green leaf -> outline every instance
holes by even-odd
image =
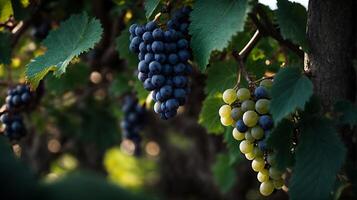
[[[299,143],[296,150],[296,163],[294,168],[289,191],[292,200],[299,200],[303,199],[316,200],[328,200],[332,190],[336,179],[336,176],[345,161],[346,150],[335,129],[332,125],[333,123],[325,118],[313,117],[308,117],[303,119],[300,125],[301,129],[301,136],[299,139]]]
[[[48,196],[47,199],[52,200],[76,200],[80,199],[87,200],[110,199],[142,200],[146,198],[132,194],[108,182],[103,178],[97,175],[86,172],[76,172],[78,173],[71,174],[64,178],[56,182],[48,184],[43,186]]]
[[[130,78],[129,80],[128,76],[122,74],[118,74],[111,84],[110,89],[109,87],[109,92],[113,95],[117,97],[123,95],[125,93],[130,91],[131,89],[131,87],[129,85]]]
[[[11,0],[1,0],[0,3],[0,23],[6,22],[9,18],[12,14],[13,16],[13,11],[12,7]]]
[[[207,64],[209,63],[210,55],[213,50],[222,50],[227,47],[229,42],[237,32],[243,31],[246,18],[250,8],[248,0],[222,0],[218,1],[214,0],[206,0],[204,1],[196,1],[193,7],[190,18],[191,22],[189,29],[190,34],[192,35],[191,44],[194,57],[202,71],[206,69]]]
[[[5,64],[10,64],[11,60],[11,51],[12,49],[10,43],[10,34],[9,34],[5,32],[0,32],[0,63]]]
[[[146,12],[146,18],[149,19],[155,10],[158,5],[159,5],[160,1],[161,0],[145,0],[144,4]]]
[[[239,149],[239,143],[238,141],[234,139],[232,132],[233,131],[233,127],[227,127],[225,128],[224,137],[224,142],[226,143],[229,154],[229,164],[232,166],[243,160],[242,154],[241,153]]]
[[[297,109],[304,109],[305,103],[309,100],[313,93],[313,86],[310,80],[306,76],[302,74],[298,68],[294,67],[287,67],[282,69],[281,69],[275,77],[271,93],[272,94],[272,98],[270,106],[270,111],[274,120],[275,124],[277,124],[285,117]]]
[[[225,154],[219,154],[216,156],[216,160],[212,168],[213,177],[215,182],[223,193],[227,193],[234,185],[236,181],[236,173],[229,163],[229,156]]]
[[[220,122],[220,118],[218,112],[218,111],[222,104],[223,106],[223,102],[220,95],[215,95],[217,96],[207,96],[205,100],[203,102],[202,108],[199,117],[199,123],[206,128],[209,133],[221,134],[224,130],[223,126]]]
[[[136,68],[137,64],[138,64],[138,60],[137,56],[129,51],[129,47],[130,43],[129,38],[130,34],[129,31],[129,27],[121,32],[121,35],[117,37],[116,42],[116,46],[118,53],[119,51],[119,56],[121,59],[125,59],[127,62],[129,67],[134,68],[132,69]]]
[[[207,74],[207,79],[206,83],[205,92],[208,95],[213,95],[217,93],[217,92],[221,92],[221,93],[228,88],[233,88],[236,82],[237,76],[236,62],[231,60],[227,61],[222,61],[213,63],[208,69]]]
[[[351,102],[350,101],[344,100],[345,101],[340,101],[335,104],[334,107],[335,111],[340,114],[339,117],[340,122],[345,124],[349,124],[351,126],[357,125],[357,106]]]
[[[43,55],[37,57],[27,65],[26,74],[27,78],[33,87],[37,87],[40,80],[42,80],[49,71],[54,71],[54,75],[58,77],[64,73],[68,65],[73,58],[90,49],[100,40],[103,30],[99,21],[95,19],[90,19],[86,13],[76,15],[72,15],[69,19],[62,23],[59,29],[50,32],[43,44],[48,48],[47,52]]]
[[[305,7],[300,4],[295,2],[291,2],[287,0],[277,0],[277,6],[278,8],[276,12],[277,19],[283,38],[291,40],[295,43],[303,47],[305,51],[307,48],[306,32],[307,14]]]
[[[292,122],[286,119],[284,119],[284,120],[280,122],[276,128],[269,135],[267,141],[267,146],[272,149],[273,149],[275,154],[276,160],[276,167],[281,170],[284,171],[286,167],[292,166],[293,162],[293,156],[291,150],[293,146],[292,141],[294,126]]]

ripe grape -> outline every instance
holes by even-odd
[[[270,180],[263,182],[262,182],[260,186],[260,193],[264,196],[269,196],[274,190],[274,186],[272,182],[273,181],[268,181]]]
[[[252,135],[250,131],[248,130],[245,134],[245,139],[248,141],[253,143],[255,139]]]
[[[245,156],[248,160],[252,160],[256,157],[255,156],[254,152],[250,152],[250,153],[245,154]]]
[[[254,127],[257,123],[259,119],[259,118],[258,114],[254,111],[248,111],[243,114],[243,121],[246,126],[250,127]]]
[[[271,88],[273,84],[273,81],[269,79],[265,79],[266,80],[263,80],[260,82],[260,86],[262,86],[268,89],[272,89]]]
[[[255,109],[259,114],[263,115],[268,113],[269,111],[270,100],[266,99],[259,99],[255,104]]]
[[[270,116],[266,115],[264,115],[260,117],[259,120],[259,124],[264,130],[268,130],[273,127],[273,122]]]
[[[242,102],[243,101],[250,99],[250,91],[246,88],[240,88],[237,92],[237,96],[238,100]]]
[[[239,141],[244,139],[245,138],[245,134],[238,131],[237,128],[234,128],[232,132],[234,138]]]
[[[254,92],[254,94],[257,99],[268,98],[268,96],[269,96],[267,91],[266,91],[265,87],[261,86],[260,86],[256,88]]]
[[[220,107],[219,111],[219,115],[222,117],[227,117],[225,118],[231,117],[231,110],[232,112],[231,106],[227,105],[224,105]]]
[[[228,104],[230,104],[234,102],[235,100],[236,102],[237,96],[237,95],[234,89],[228,89],[224,91],[223,96],[223,101]]]
[[[267,170],[266,169],[262,169],[264,170],[259,171],[257,175],[257,177],[258,181],[262,183],[263,182],[265,182],[269,180],[269,175]]]
[[[254,147],[252,143],[246,140],[243,140],[240,144],[239,146],[240,150],[243,154],[246,154],[252,152]]]
[[[265,166],[265,162],[263,158],[261,157],[256,157],[252,162],[252,169],[257,172],[258,172],[264,169]]]
[[[248,129],[248,127],[244,124],[243,120],[238,120],[236,123],[236,127],[238,131],[243,133],[247,131]]]

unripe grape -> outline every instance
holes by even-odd
[[[269,180],[269,175],[267,170],[265,169],[261,170],[263,171],[258,172],[257,177],[258,181],[262,183],[263,182],[265,182]]]
[[[254,101],[250,100],[246,100],[242,103],[241,108],[241,109],[244,113],[245,112],[249,110],[253,110],[255,109],[255,105]]]
[[[256,157],[263,157],[264,153],[258,148],[260,147],[255,146],[257,147],[254,147],[253,151]]]
[[[254,127],[257,123],[259,119],[259,118],[258,114],[254,111],[248,111],[243,114],[243,121],[246,126],[250,127]]]
[[[230,116],[228,117],[221,117],[221,120],[220,118],[222,125],[227,126],[228,126],[232,125],[234,121],[233,120]]]
[[[268,154],[267,159],[267,161],[271,166],[275,165],[276,158],[275,154]]]
[[[265,166],[265,162],[263,158],[261,157],[256,157],[252,162],[251,167],[252,165],[252,169],[256,172],[258,172],[264,169]]]
[[[260,82],[260,86],[262,86],[268,89],[272,89],[271,88],[273,84],[273,81],[269,79],[265,79],[266,80],[263,80]]]
[[[236,107],[232,109],[231,112],[231,116],[233,119],[233,120],[237,121],[242,118],[242,117],[244,113],[241,109],[240,107]]]
[[[272,179],[277,180],[281,179],[282,175],[282,172],[280,171],[274,167],[270,167],[269,170],[269,175]]]
[[[274,186],[272,182],[273,181],[266,181],[262,183],[261,182],[260,189],[260,193],[264,196],[269,196],[274,190]]]
[[[245,156],[247,159],[248,160],[252,160],[256,157],[255,156],[254,152],[250,152],[250,153],[245,154]]]
[[[243,154],[246,154],[252,152],[254,147],[252,143],[246,140],[243,140],[240,144],[239,146],[240,150]]]
[[[260,114],[263,115],[268,113],[269,111],[270,100],[266,99],[260,99],[256,102],[255,106],[255,110]]]
[[[261,127],[257,126],[253,127],[250,131],[252,136],[253,137],[257,140],[259,140],[263,138],[264,136],[264,131]]]
[[[277,189],[281,189],[282,188],[284,184],[284,180],[283,179],[279,179],[277,180],[273,180],[273,184],[276,190]]]
[[[224,91],[223,96],[223,101],[228,104],[230,104],[234,102],[235,100],[236,102],[237,96],[237,95],[234,89],[228,89]]]
[[[220,107],[219,112],[220,117],[224,117],[225,118],[230,117],[231,111],[231,109],[232,111],[231,106],[227,105],[224,105]]]
[[[240,88],[237,92],[237,96],[238,100],[242,102],[243,101],[250,99],[251,96],[250,93],[249,89],[245,88]]]
[[[240,132],[235,128],[234,128],[232,133],[234,138],[239,141],[243,140],[245,138],[245,134]]]
[[[252,135],[250,131],[248,130],[245,134],[245,139],[248,140],[248,141],[253,143],[255,139]]]

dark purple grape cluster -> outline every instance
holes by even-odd
[[[146,112],[145,107],[139,104],[137,99],[131,96],[126,96],[124,100],[122,109],[124,113],[124,117],[122,121],[121,122],[122,134],[122,138],[131,140],[135,145],[135,150],[134,154],[139,156],[141,149],[140,150],[140,145],[141,139],[140,132],[143,128],[145,126],[146,120]]]
[[[191,57],[191,52],[189,46],[189,37],[188,32],[189,18],[189,14],[191,10],[189,7],[183,7],[174,14],[172,19],[168,21],[166,25],[167,29],[165,30],[159,27],[155,21],[151,21],[144,25],[133,24],[130,28],[130,50],[138,55],[139,60],[138,67],[138,79],[143,83],[145,90],[152,91],[152,97],[155,102],[154,111],[159,114],[162,119],[168,119],[174,117],[177,113],[178,108],[186,103],[189,90],[189,80],[188,75],[192,73],[192,66],[187,62]]]
[[[24,84],[20,84],[15,87],[9,89],[6,99],[5,98],[6,111],[0,115],[0,121],[2,122],[3,126],[4,135],[8,137],[11,140],[17,140],[24,136],[26,132],[25,126],[24,125],[22,116],[20,112],[28,108],[34,99],[34,94],[30,90],[29,86]]]

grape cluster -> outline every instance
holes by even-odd
[[[254,171],[258,173],[257,176],[258,181],[261,182],[260,189],[260,193],[265,196],[269,195],[276,189],[280,189],[284,186],[284,181],[282,177],[283,172],[278,170],[275,166],[275,161],[274,154],[267,149],[266,140],[273,126],[273,121],[269,113],[270,95],[270,91],[272,84],[271,80],[266,79],[261,81],[258,87],[256,87],[253,94],[246,88],[241,88],[237,90],[231,89],[227,89],[223,94],[223,100],[226,104],[220,107],[219,112],[221,119],[221,123],[226,126],[234,126],[233,132],[233,136],[236,140],[241,141],[239,146],[240,150],[245,156],[247,159],[252,161],[251,165]]]
[[[17,140],[24,136],[26,132],[25,126],[24,125],[22,116],[19,112],[29,107],[34,98],[33,94],[28,86],[24,84],[21,84],[9,89],[6,99],[5,98],[6,111],[0,115],[0,121],[2,122],[3,126],[4,135],[8,137],[11,140]]]
[[[155,112],[159,114],[162,119],[168,119],[174,117],[177,113],[178,108],[186,103],[188,92],[189,94],[189,80],[188,76],[192,71],[192,66],[187,62],[191,57],[191,52],[189,48],[189,37],[188,32],[189,18],[189,14],[191,10],[189,7],[183,7],[174,14],[172,19],[166,23],[167,30],[161,29],[155,21],[151,21],[144,25],[140,25],[134,24],[130,26],[130,50],[138,55],[139,60],[138,67],[138,78],[143,84],[145,89],[152,92],[152,99],[156,102],[154,106]]]
[[[139,155],[141,150],[140,149],[140,145],[141,139],[140,132],[144,126],[146,121],[145,119],[146,115],[146,111],[144,107],[139,104],[137,100],[131,96],[127,96],[125,97],[122,109],[124,113],[124,117],[122,121],[121,122],[122,134],[122,138],[131,140],[134,144],[135,146],[135,150],[134,154]]]

